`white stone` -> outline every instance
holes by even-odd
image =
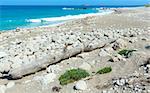
[[[7,84],[7,88],[13,88],[11,87],[15,86],[15,82],[11,81]]]
[[[4,85],[0,85],[0,93],[5,93],[6,89],[6,86]]]
[[[122,56],[118,54],[117,57],[118,59],[122,61],[126,61],[126,59],[122,57]]]
[[[150,64],[148,64],[147,67],[150,68]]]
[[[91,65],[85,62],[80,66],[79,67],[79,68],[89,71],[91,70]]]
[[[75,89],[80,90],[86,90],[87,89],[87,85],[85,81],[81,80],[77,82],[75,86]]]
[[[27,84],[25,83],[30,83],[31,81],[32,80],[27,80],[23,82],[23,83]]]
[[[51,65],[47,68],[47,72],[50,73],[59,73],[57,72],[61,71],[61,67],[58,65]]]
[[[107,93],[107,91],[105,90],[103,90],[102,93]]]

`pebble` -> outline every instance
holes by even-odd
[[[75,85],[75,89],[80,90],[86,90],[87,89],[87,85],[85,81],[82,80],[78,81]]]
[[[145,49],[150,49],[150,45],[146,45],[148,46],[145,46]]]
[[[58,65],[51,65],[46,69],[48,73],[59,73],[57,72],[61,71],[61,67]]]

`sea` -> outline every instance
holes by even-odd
[[[99,9],[102,8],[110,8],[127,7],[140,7],[138,6],[36,6],[18,5],[20,6],[12,5],[0,5],[0,31],[11,30],[15,29],[19,27],[20,28],[26,28],[42,26],[54,24],[60,23],[65,21],[77,18],[81,17],[82,15],[94,13],[102,13],[107,11],[101,10]]]

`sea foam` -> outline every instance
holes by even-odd
[[[114,11],[104,11],[106,12],[96,13],[83,14],[77,15],[70,15],[58,17],[45,18],[35,19],[31,19],[25,20],[28,22],[34,23],[47,22],[52,22],[63,21],[77,19],[84,18],[90,16],[103,15],[112,13]]]

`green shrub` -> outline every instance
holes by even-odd
[[[131,53],[137,50],[130,50],[124,49],[120,51],[117,53],[127,58],[128,58],[133,54]]]
[[[146,7],[150,7],[150,4],[145,4],[147,5],[143,5]]]
[[[64,74],[59,77],[60,84],[63,85],[67,85],[69,83],[73,83],[71,82],[77,81],[81,79],[89,76],[89,74],[90,73],[86,72],[87,71],[79,68],[78,69],[74,69],[66,71]]]
[[[110,67],[106,67],[101,69],[96,73],[99,74],[104,74],[108,73],[112,71],[112,68]]]

